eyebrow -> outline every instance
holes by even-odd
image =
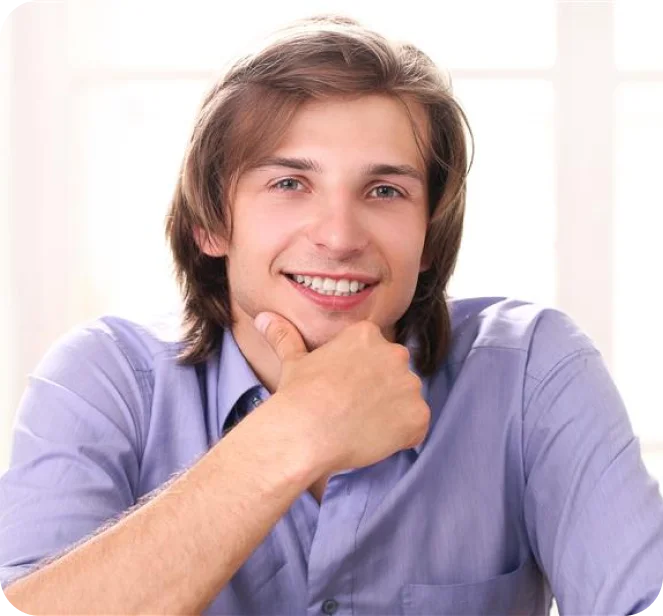
[[[251,169],[258,169],[268,167],[281,167],[303,171],[313,171],[318,173],[322,173],[322,167],[315,161],[308,158],[276,157],[267,157],[257,162]],[[424,178],[420,171],[408,164],[402,164],[375,163],[366,165],[361,169],[362,173],[369,176],[392,175],[406,176],[415,179],[424,185]]]

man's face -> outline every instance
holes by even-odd
[[[372,94],[355,100],[311,101],[299,110],[280,145],[264,162],[241,175],[231,209],[233,236],[230,246],[220,242],[214,252],[208,247],[205,252],[227,255],[232,312],[243,331],[260,311],[280,313],[297,327],[310,351],[329,341],[348,325],[363,319],[377,323],[387,339],[394,341],[394,325],[410,306],[422,266],[421,258],[428,219],[425,163],[421,160],[407,112],[397,99]],[[300,288],[286,273],[293,274],[370,279],[374,285],[355,296],[336,298]],[[427,134],[424,110],[412,104],[410,108],[422,136]],[[396,169],[377,168],[387,165],[413,173],[398,173]]]

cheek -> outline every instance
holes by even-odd
[[[398,278],[402,292],[408,299],[408,304],[414,296],[421,272],[421,261],[424,243],[424,232],[419,232],[408,235],[402,234],[396,245],[398,249],[397,253],[394,253],[394,262],[392,267],[398,268],[393,273]]]
[[[398,262],[403,270],[409,273],[412,269],[418,272],[425,239],[425,229],[420,226],[414,226],[410,220],[409,224],[404,224],[391,228],[388,241],[394,260]]]
[[[233,247],[229,256],[241,269],[269,266],[269,262],[274,258],[286,243],[289,236],[289,227],[281,218],[274,216],[270,217],[257,215],[252,217],[247,217],[234,228]]]
[[[253,250],[262,254],[274,254],[286,247],[299,232],[302,226],[303,216],[297,216],[290,212],[284,213],[274,210],[267,213],[259,212],[253,219],[252,224],[248,225],[244,234],[245,245],[253,245]]]

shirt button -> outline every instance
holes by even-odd
[[[331,615],[335,613],[339,606],[338,602],[334,599],[326,599],[322,604],[322,612],[327,615]]]
[[[252,405],[254,409],[260,405],[263,401],[259,396],[254,396],[251,401]]]

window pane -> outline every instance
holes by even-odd
[[[634,423],[634,429],[645,440],[663,442],[663,392],[661,385],[663,366],[660,351],[663,347],[663,328],[660,324],[663,304],[663,287],[661,283],[661,270],[663,266],[663,242],[661,238],[661,209],[663,202],[663,190],[660,178],[663,161],[660,146],[663,141],[663,84],[634,84],[621,87],[616,96],[616,194],[614,234],[615,250],[614,309],[614,374]]]
[[[164,2],[152,0],[69,0],[68,5],[68,35],[70,63],[76,69],[84,68],[143,69],[219,70],[228,60],[275,28],[297,18],[328,12],[339,12],[356,18],[390,36],[411,40],[445,67],[512,68],[549,67],[555,62],[555,8],[553,0],[508,0],[438,1],[433,5],[427,0],[410,0],[406,10],[398,3],[391,5],[381,0],[319,0],[315,2],[300,0],[262,4],[259,11],[251,2],[232,3],[191,0],[184,2]]]
[[[139,312],[165,312],[178,300],[171,274],[170,257],[164,238],[164,220],[199,103],[207,85],[199,82],[138,82],[94,87],[76,96],[73,117],[77,127],[72,169],[75,198],[86,222],[86,266],[87,312],[93,315],[101,310],[133,314]]]
[[[450,294],[455,296],[506,295],[547,304],[555,304],[555,251],[556,223],[554,195],[553,91],[550,83],[542,81],[459,81],[455,81],[455,91],[467,115],[475,140],[475,160],[469,175],[465,231],[457,269],[450,285]]]
[[[615,24],[615,55],[617,68],[624,70],[663,70],[663,37],[661,37],[661,27],[663,23],[663,4],[656,0],[615,0],[614,10]]]

